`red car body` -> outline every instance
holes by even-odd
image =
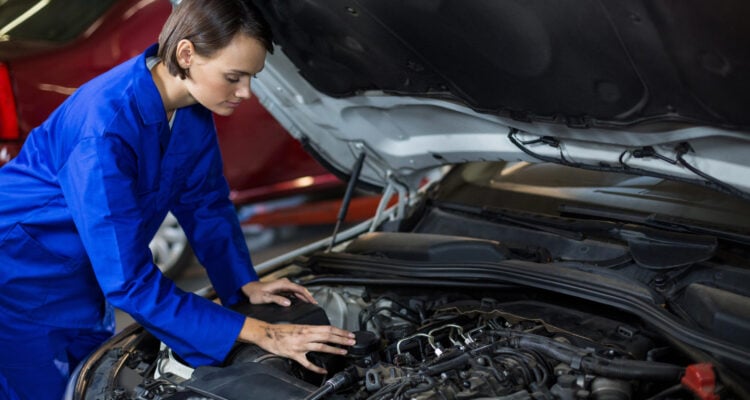
[[[173,5],[167,0],[116,0],[92,21],[76,38],[63,43],[23,38],[15,39],[13,29],[4,38],[2,29],[15,22],[0,18],[0,166],[16,155],[28,133],[39,124],[80,85],[120,63],[139,54],[156,41],[161,28]],[[301,146],[254,98],[243,103],[231,117],[216,117],[218,136],[233,201],[238,205],[307,191],[340,186],[341,182],[327,171],[304,151]],[[57,0],[56,6],[71,12],[68,16],[75,16],[72,6]],[[89,7],[91,3],[83,2],[78,7]],[[16,15],[24,10],[15,10]]]

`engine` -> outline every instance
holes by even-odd
[[[583,311],[537,299],[499,300],[484,293],[455,292],[431,295],[428,290],[375,290],[362,287],[312,287],[311,291],[320,306],[297,302],[290,309],[272,305],[247,307],[243,311],[254,317],[272,321],[312,324],[331,324],[355,331],[357,342],[344,357],[309,353],[308,358],[329,370],[329,376],[321,376],[310,372],[291,361],[272,355],[253,345],[236,345],[222,367],[190,367],[162,344],[150,367],[144,367],[146,378],[125,398],[148,399],[246,399],[252,393],[253,398],[274,399],[441,399],[639,399],[678,390],[685,363],[679,353],[642,329],[631,316],[604,317],[601,311]],[[692,398],[688,391],[683,398]],[[148,363],[148,356],[140,364]]]

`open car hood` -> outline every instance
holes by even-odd
[[[750,147],[750,73],[750,30],[742,17],[750,13],[750,3],[738,0],[718,5],[695,1],[673,2],[626,1],[556,2],[529,1],[475,2],[416,1],[285,1],[255,0],[272,27],[277,48],[252,88],[263,104],[298,139],[335,171],[349,175],[360,152],[367,155],[360,180],[382,187],[391,179],[416,188],[426,173],[444,165],[485,160],[546,160],[581,167],[694,181],[746,197],[750,187],[747,151]]]

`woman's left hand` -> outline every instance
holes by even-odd
[[[243,293],[247,296],[252,304],[256,304],[275,303],[284,306],[289,306],[291,303],[290,299],[282,294],[291,294],[303,301],[314,304],[318,304],[308,290],[302,286],[294,283],[285,278],[269,282],[256,281],[245,284],[242,288]]]

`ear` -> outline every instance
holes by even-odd
[[[193,58],[195,53],[194,45],[189,39],[183,39],[178,42],[176,49],[176,58],[178,63],[181,68],[186,69],[190,67],[193,62]]]

